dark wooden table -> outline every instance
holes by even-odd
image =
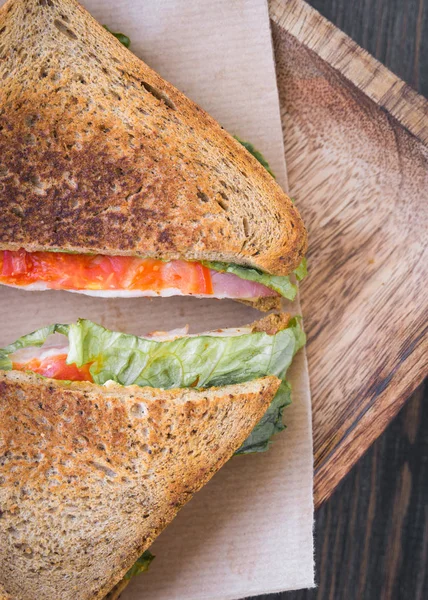
[[[284,593],[275,597],[285,600],[424,600],[428,597],[428,384],[411,397],[402,411],[338,487],[333,496],[317,511],[315,532],[317,581],[317,590]],[[423,95],[428,97],[428,0],[309,0],[310,4],[347,33],[357,42]],[[272,599],[276,596],[263,596],[259,600]]]

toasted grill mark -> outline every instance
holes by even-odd
[[[158,237],[158,240],[160,244],[165,244],[167,245],[172,243],[172,237],[170,231],[167,229],[166,229],[162,231],[161,232]]]

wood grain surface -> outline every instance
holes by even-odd
[[[428,596],[428,487],[428,385],[415,392],[403,409],[339,485],[330,499],[323,504],[316,513],[315,539],[317,588],[262,597],[258,600],[410,600],[425,600]],[[311,4],[320,10],[396,73],[425,95],[428,95],[428,0],[353,0],[310,0]]]
[[[351,2],[347,0],[309,0],[309,4],[348,35],[388,68],[423,96],[428,97],[428,0],[355,0]]]
[[[321,507],[316,516],[315,540],[316,546],[316,589],[284,593],[277,596],[262,596],[258,600],[374,600],[426,600],[428,596],[428,485],[428,385],[418,390],[397,417],[338,487],[332,497]]]
[[[405,84],[301,0],[273,0],[270,6],[290,190],[309,227],[310,245],[309,262],[310,276],[302,285],[302,303],[308,337],[308,356],[312,386],[315,464],[315,502],[318,507],[397,413],[404,402],[427,374],[428,273],[426,228],[428,224],[428,102]]]

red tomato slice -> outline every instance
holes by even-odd
[[[13,363],[13,370],[31,371],[47,377],[59,380],[82,381],[88,381],[93,382],[93,379],[89,371],[90,366],[89,364],[78,367],[74,364],[66,364],[67,354],[63,354],[61,355],[53,356],[40,360],[35,358],[26,363]]]
[[[213,294],[210,270],[199,263],[176,260],[167,262],[151,259],[143,259],[137,268],[131,283],[128,289],[156,289],[160,282],[162,282],[162,289],[174,288],[188,294]]]
[[[52,289],[87,290],[135,290],[159,292],[165,289],[174,288],[185,294],[213,294],[213,289],[210,270],[199,263],[178,260],[166,262],[159,260],[134,257],[95,255],[85,255],[50,252],[38,252],[30,253],[23,250],[17,251],[0,251],[0,282],[11,285],[23,286],[38,282],[42,282]]]

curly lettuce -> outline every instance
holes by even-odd
[[[9,355],[21,349],[29,347],[41,347],[46,341],[49,336],[58,333],[68,336],[69,329],[69,325],[59,324],[55,324],[38,329],[31,333],[19,338],[13,343],[1,349],[0,350],[0,370],[9,370],[13,368]]]
[[[95,383],[102,385],[107,381],[112,380],[120,384],[156,387],[164,389],[190,387],[202,388],[246,382],[267,375],[274,375],[282,379],[295,354],[304,342],[300,320],[294,317],[287,327],[274,335],[258,332],[235,336],[218,336],[202,335],[176,338],[170,341],[159,341],[111,331],[88,320],[82,319],[70,325],[68,333],[69,343],[68,364],[74,363],[79,367],[92,362],[90,372]]]
[[[307,266],[307,262],[306,257],[303,257],[300,264],[299,265],[293,272],[295,275],[297,280],[300,281],[306,277],[308,273]]]

